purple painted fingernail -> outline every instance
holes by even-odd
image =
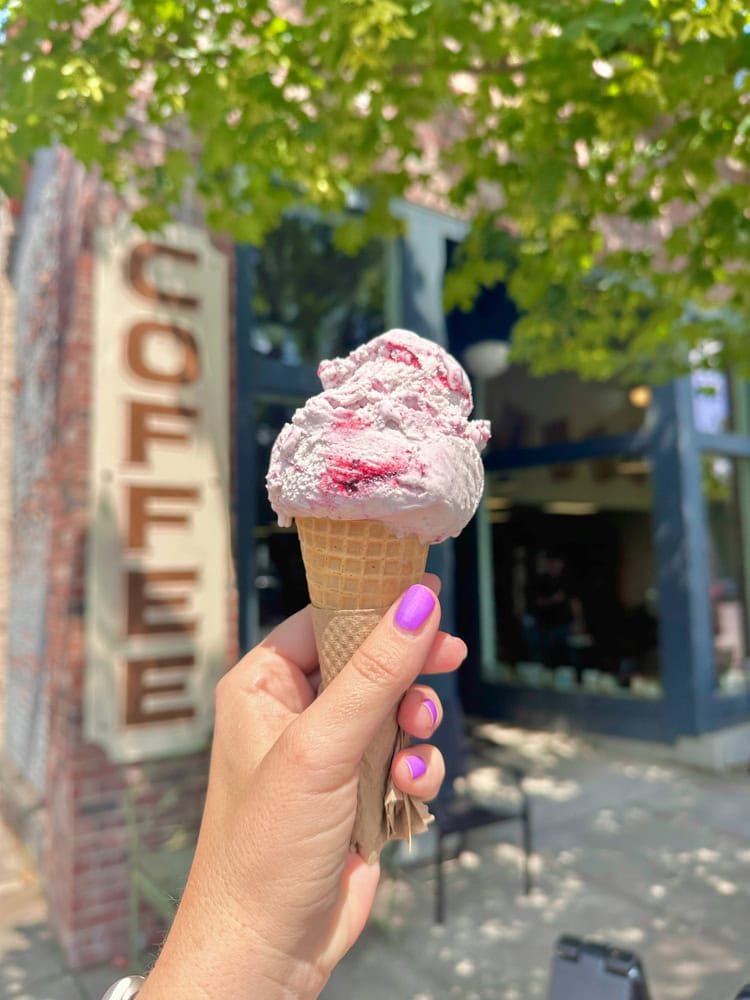
[[[409,755],[405,759],[411,775],[412,779],[417,779],[421,777],[426,773],[427,767],[426,763],[420,756],[414,755]]]
[[[432,719],[432,724],[433,726],[437,724],[438,716],[438,712],[437,707],[433,700],[426,698],[421,702],[429,711],[431,715]]]
[[[412,631],[418,630],[429,617],[435,605],[435,597],[432,591],[421,585],[413,585],[404,594],[394,617],[395,623],[405,630]]]

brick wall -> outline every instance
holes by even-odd
[[[15,322],[14,292],[8,271],[14,226],[10,203],[0,196],[0,748],[5,744],[5,724],[7,705],[7,627],[10,569],[11,471],[11,450],[13,427],[14,366],[15,346],[14,340]]]
[[[39,864],[49,901],[51,919],[71,967],[79,968],[127,953],[129,828],[127,802],[134,804],[138,827],[165,841],[176,832],[194,841],[201,815],[208,764],[208,751],[136,765],[112,765],[103,750],[86,742],[83,735],[86,594],[85,589],[87,531],[89,524],[89,418],[92,389],[92,321],[93,233],[98,215],[112,212],[113,202],[60,150],[36,165],[26,208],[27,243],[23,260],[36,262],[19,280],[25,311],[19,312],[19,347],[22,340],[15,428],[18,461],[14,469],[14,511],[20,529],[14,535],[8,692],[11,712],[5,751],[21,774],[42,796],[45,831]],[[236,601],[233,594],[226,597],[231,636],[236,636]],[[34,234],[42,223],[47,230],[49,253]],[[226,664],[233,662],[237,652],[233,640]],[[35,326],[23,327],[34,306]],[[174,801],[165,809],[167,791]]]
[[[49,477],[55,433],[56,361],[60,329],[59,291],[61,286],[60,228],[63,200],[63,181],[54,152],[46,150],[38,159],[30,179],[25,207],[19,221],[11,274],[15,293],[16,386],[12,473],[12,519],[11,584],[9,602],[6,747],[8,755],[21,774],[41,793],[44,789],[48,711],[47,707],[46,606],[51,515],[48,501],[53,498]]]

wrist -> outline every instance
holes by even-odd
[[[262,1000],[317,1000],[330,975],[312,962],[301,960],[272,947],[247,924],[238,922],[225,912],[220,920],[214,919],[204,910],[196,920],[191,912],[182,904],[159,956],[138,996],[138,1000],[245,1000],[249,996]]]
[[[255,955],[250,946],[243,956],[242,966],[224,967],[222,960],[208,953],[203,960],[177,963],[161,955],[137,996],[137,1000],[230,1000],[246,1000],[251,997],[261,1000],[317,1000],[324,987],[328,977],[311,971],[308,967],[295,969],[288,962],[272,965]]]

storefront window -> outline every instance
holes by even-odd
[[[532,376],[524,367],[511,366],[506,372],[489,381],[486,391],[487,414],[492,420],[493,434],[488,446],[488,451],[502,451],[569,443],[588,439],[634,433],[642,427],[653,396],[648,386],[624,387],[618,384],[586,383],[572,373],[560,373],[541,378]]]
[[[487,667],[488,680],[557,688],[562,691],[583,690],[620,696],[660,697],[656,584],[651,518],[652,500],[649,462],[640,457],[615,457],[568,464],[562,477],[560,466],[551,465],[515,470],[491,477],[485,506],[493,542],[496,663]]]
[[[706,453],[703,457],[703,484],[708,532],[709,586],[714,643],[714,658],[717,684],[720,690],[730,693],[746,688],[749,668],[746,602],[745,559],[745,541],[740,513],[750,498],[750,461]]]
[[[256,409],[257,449],[256,512],[255,544],[256,574],[255,584],[258,602],[258,640],[262,638],[285,618],[307,604],[309,599],[297,533],[294,528],[280,528],[267,496],[265,476],[269,463],[271,448],[281,428],[293,415],[295,407],[294,403],[259,402]]]
[[[322,359],[344,354],[385,330],[387,247],[383,241],[373,241],[354,255],[348,255],[334,245],[332,226],[301,215],[286,218],[280,227],[268,236],[258,254],[254,283],[252,346],[257,352],[291,364],[304,363],[315,365]]]

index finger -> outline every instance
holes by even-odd
[[[268,649],[299,667],[306,675],[312,672],[318,667],[318,657],[313,628],[311,606],[308,605],[287,619],[278,626],[260,643],[260,647]]]

